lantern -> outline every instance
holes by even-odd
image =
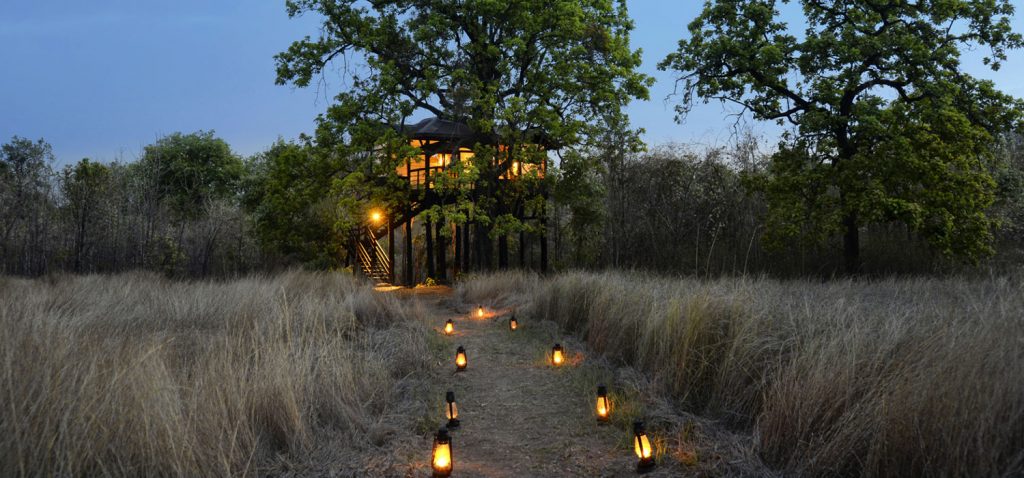
[[[555,366],[561,366],[564,361],[564,351],[561,345],[556,343],[552,350],[552,364]]]
[[[375,224],[379,224],[383,218],[383,214],[378,210],[375,210],[371,211],[370,216],[371,221]]]
[[[466,352],[463,346],[459,346],[457,349],[456,360],[457,371],[462,371],[466,369],[467,365],[467,359]]]
[[[477,314],[478,318],[482,318],[486,315],[482,306],[478,305]]]
[[[445,398],[446,404],[446,418],[448,419],[447,428],[458,428],[460,424],[458,418],[458,412],[455,400],[455,395],[453,391],[448,391]]]
[[[454,332],[454,324],[452,320],[453,319],[448,319],[445,324],[444,329],[445,336],[446,335],[452,335]]]
[[[509,320],[509,327],[510,331],[516,331],[518,327],[518,323],[516,317],[513,315]]]
[[[605,385],[598,385],[597,390],[596,412],[598,421],[604,422],[608,421],[610,413],[610,404],[607,395],[607,389]]]
[[[636,421],[634,424],[634,451],[638,458],[637,473],[645,473],[651,470],[655,467],[655,462],[653,452],[642,421]]]
[[[436,434],[433,447],[432,460],[433,477],[446,477],[450,476],[453,468],[452,451],[452,441],[447,428],[441,428]]]

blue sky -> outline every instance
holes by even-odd
[[[304,35],[316,35],[318,25],[315,18],[288,19],[281,0],[179,0],[168,2],[129,0],[101,0],[86,2],[75,0],[6,0],[0,16],[0,143],[15,135],[48,140],[62,164],[87,157],[103,161],[136,158],[143,146],[164,135],[178,131],[214,130],[240,154],[248,155],[264,149],[280,136],[288,139],[313,130],[315,116],[325,108],[341,82],[301,90],[275,85],[273,55]],[[633,47],[643,48],[643,71],[657,78],[649,101],[635,103],[628,108],[634,125],[645,128],[648,143],[683,142],[719,147],[729,142],[734,122],[720,104],[699,107],[684,124],[675,124],[671,100],[665,102],[673,87],[673,74],[656,71],[656,64],[675,47],[702,2],[695,0],[629,0],[629,8],[637,27],[633,34]],[[992,72],[980,65],[981,52],[965,54],[965,68],[974,75],[994,80],[1001,90],[1024,97],[1024,51],[1013,51],[1002,71]],[[1015,29],[1024,33],[1024,0],[1019,0]],[[771,125],[753,125],[755,131],[769,138],[777,131]]]

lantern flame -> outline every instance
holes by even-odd
[[[649,440],[645,433],[644,434],[634,438],[634,442],[635,452],[638,458],[643,459],[650,459],[652,452]]]
[[[478,306],[477,314],[478,318],[482,318],[486,315],[482,306]]]
[[[461,346],[457,348],[456,361],[457,370],[464,370],[467,365],[467,359],[465,349]]]
[[[446,428],[441,428],[435,437],[432,455],[432,460],[433,476],[438,477],[445,477],[450,476],[453,466],[452,462],[451,439]]]
[[[607,388],[603,385],[599,385],[597,394],[596,409],[598,420],[605,421],[609,418],[610,408],[610,404],[607,395]]]
[[[649,440],[645,431],[643,422],[639,421],[634,422],[634,451],[639,460],[637,466],[637,472],[644,473],[649,471],[655,467],[655,461],[653,457],[653,451]]]
[[[552,361],[553,365],[557,366],[561,366],[564,361],[564,355],[563,350],[560,344],[556,344],[552,350]]]
[[[372,222],[376,223],[380,223],[383,217],[382,213],[378,210],[373,210],[370,215]]]
[[[452,335],[454,331],[454,326],[453,321],[449,319],[446,323],[444,327],[444,333],[447,335]]]
[[[517,319],[513,316],[509,321],[509,328],[512,332],[513,331],[517,330],[518,326],[518,324]]]

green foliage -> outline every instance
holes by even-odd
[[[347,88],[320,119],[315,143],[330,154],[362,159],[364,165],[346,170],[351,175],[334,183],[333,193],[347,199],[341,204],[342,222],[351,221],[371,203],[396,203],[401,190],[393,169],[418,151],[409,148],[384,125],[400,125],[412,116],[427,114],[468,124],[481,139],[472,161],[454,165],[459,179],[439,178],[436,187],[446,193],[446,203],[428,212],[433,220],[453,222],[472,221],[497,227],[491,234],[504,234],[525,228],[515,217],[515,211],[534,201],[541,178],[521,179],[519,187],[498,191],[498,176],[516,161],[536,165],[549,160],[543,150],[521,146],[539,143],[561,146],[584,145],[610,124],[626,123],[621,111],[633,98],[646,98],[651,79],[635,70],[641,62],[640,52],[629,47],[630,22],[624,3],[607,0],[471,0],[455,3],[445,0],[375,2],[294,0],[287,1],[290,16],[312,13],[324,16],[321,37],[298,41],[277,56],[278,83],[306,87],[335,60],[365,64],[365,68],[345,67]],[[510,146],[502,152],[486,145],[497,143]]]
[[[243,183],[243,203],[253,216],[257,234],[262,245],[272,251],[323,267],[335,266],[341,244],[334,228],[335,202],[327,194],[330,189],[335,164],[306,145],[279,140],[266,151],[246,160],[246,174]]]
[[[889,221],[903,222],[945,254],[975,260],[990,251],[993,222],[985,213],[993,201],[994,183],[988,171],[995,143],[992,137],[1010,129],[1019,120],[1020,102],[995,90],[991,83],[974,79],[960,70],[961,49],[986,47],[985,63],[997,70],[1009,50],[1022,46],[1021,36],[1011,31],[1010,20],[1015,8],[1008,0],[921,2],[879,2],[863,0],[828,2],[801,0],[807,28],[800,32],[780,20],[775,0],[707,0],[701,14],[689,25],[690,35],[659,67],[681,72],[683,102],[676,110],[684,117],[698,98],[733,103],[757,119],[791,125],[762,184],[770,204],[769,229],[779,243],[795,236],[817,242],[843,232],[848,271],[859,269],[857,230],[864,225]]]
[[[94,241],[93,234],[99,226],[98,222],[102,207],[108,196],[112,187],[112,172],[110,167],[85,158],[73,165],[66,165],[60,177],[60,189],[66,202],[64,207],[74,228],[73,268],[77,272],[83,271],[85,256],[91,252],[91,247]]]
[[[209,202],[233,196],[242,173],[242,161],[232,153],[227,143],[221,139],[215,137],[212,131],[200,132],[188,134],[176,133],[163,137],[153,144],[146,146],[139,165],[153,174],[159,186],[159,198],[167,201],[174,212],[182,219],[195,219],[204,215]]]

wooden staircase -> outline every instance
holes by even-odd
[[[386,221],[380,225],[366,225],[354,228],[352,236],[354,243],[354,248],[359,269],[365,276],[379,283],[390,283],[394,277],[394,266],[391,261],[388,251],[379,242],[388,237],[388,227],[399,227],[408,219],[413,218],[419,214],[429,205],[427,201],[417,201],[410,204],[410,208],[402,212],[390,221]]]
[[[380,244],[374,230],[370,227],[363,227],[359,232],[354,235],[355,239],[355,250],[360,269],[363,274],[369,278],[378,282],[388,283],[391,280],[392,266],[388,253]]]

